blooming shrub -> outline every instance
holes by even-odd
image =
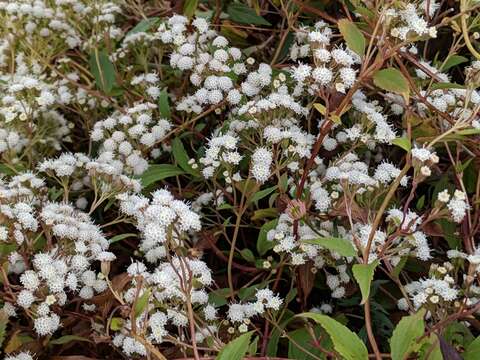
[[[286,359],[477,359],[480,342],[480,176],[480,94],[479,5],[474,1],[334,1],[305,3],[300,1],[213,1],[0,0],[0,342],[3,358],[10,360],[57,359]]]

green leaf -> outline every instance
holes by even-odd
[[[458,83],[443,82],[439,82],[437,83],[433,83],[431,87],[432,90],[443,89],[448,89],[452,88],[459,89],[465,89],[466,87],[465,85],[457,84]]]
[[[140,176],[140,180],[143,186],[146,187],[156,182],[164,179],[170,177],[181,175],[185,173],[184,171],[171,164],[156,164],[152,165]]]
[[[240,253],[240,254],[246,261],[251,262],[255,262],[255,257],[253,253],[250,249],[244,248],[246,249],[241,250]]]
[[[393,144],[403,149],[407,152],[409,152],[411,149],[411,144],[408,138],[404,137],[400,137],[402,138],[396,138],[392,140],[392,144]]]
[[[374,84],[380,88],[387,91],[392,92],[408,97],[409,93],[409,84],[407,80],[402,73],[398,70],[394,68],[389,68],[378,71],[374,74],[373,79]]]
[[[288,342],[288,359],[316,360],[317,358],[326,359],[325,354],[317,347],[313,344],[310,332],[305,328],[292,331],[288,333],[288,338],[293,340]],[[324,350],[333,350],[333,345],[330,339],[320,325],[315,325],[313,330],[317,339],[321,339],[320,344]],[[318,357],[316,358],[308,354],[297,346],[296,344],[307,350],[310,353]]]
[[[258,347],[259,336],[256,336],[252,342],[250,344],[248,350],[248,355],[253,357],[256,355]]]
[[[478,128],[469,128],[471,129],[467,129],[461,130],[456,132],[456,134],[465,136],[472,135],[476,135],[480,134],[480,129]]]
[[[67,335],[60,337],[60,338],[49,341],[49,344],[54,345],[59,345],[64,344],[74,341],[76,341],[90,342],[92,341],[88,339],[80,336],[74,335]]]
[[[274,208],[264,208],[266,209],[262,209],[256,210],[251,218],[252,221],[261,220],[261,219],[270,218],[274,218],[278,216],[278,209]]]
[[[365,345],[358,336],[341,323],[325,315],[310,312],[297,315],[298,316],[312,319],[323,327],[330,337],[333,343],[335,351],[339,353],[346,360],[368,360],[368,351]]]
[[[146,289],[140,297],[136,299],[134,310],[135,318],[136,318],[142,314],[148,304],[149,299],[152,292],[148,289]]]
[[[17,249],[17,244],[0,244],[0,255],[7,255],[11,253]]]
[[[156,25],[160,22],[160,18],[156,17],[152,17],[152,18],[145,19],[141,21],[133,28],[127,33],[127,36],[133,34],[142,32],[146,32]]]
[[[123,318],[117,317],[113,317],[110,323],[110,329],[114,331],[118,331],[122,329],[124,321]]]
[[[254,202],[258,201],[263,198],[267,196],[273,192],[278,188],[278,186],[274,186],[257,192],[249,199],[249,202]]]
[[[138,235],[134,233],[126,233],[124,234],[119,234],[115,236],[110,239],[110,244],[121,241],[122,240],[126,238],[132,237],[136,237]]]
[[[163,118],[170,119],[171,119],[171,112],[169,102],[169,98],[168,93],[166,90],[162,90],[160,93],[158,100],[158,105],[160,114]]]
[[[257,243],[256,245],[258,253],[262,256],[269,250],[273,248],[275,244],[273,241],[268,241],[267,238],[267,234],[268,232],[276,227],[278,223],[278,219],[274,219],[264,224],[261,228],[257,239]]]
[[[369,296],[371,283],[372,282],[375,270],[380,261],[376,260],[371,263],[367,264],[357,264],[353,265],[352,271],[355,278],[360,287],[362,295],[362,299],[361,304],[365,303]]]
[[[116,81],[115,75],[115,71],[114,67],[105,51],[98,51],[96,48],[90,55],[89,63],[92,74],[94,76],[97,88],[101,90],[106,94],[110,94],[114,87],[117,86]]]
[[[324,238],[319,238],[306,240],[302,240],[302,242],[314,245],[322,246],[323,247],[336,252],[343,256],[350,257],[354,256],[358,253],[351,242],[347,240],[342,238],[332,237],[322,237]]]
[[[253,333],[253,330],[244,334],[233,340],[224,346],[217,356],[215,360],[242,360],[245,356],[249,348],[250,339]]]
[[[403,317],[397,325],[390,340],[391,352],[392,360],[402,360],[413,351],[413,347],[417,344],[416,340],[424,334],[424,322],[423,318],[425,314],[425,309],[422,309],[415,314]]]
[[[182,141],[178,138],[174,138],[172,141],[172,153],[175,160],[182,169],[186,172],[196,177],[200,177],[200,171],[193,169],[189,162],[190,159],[183,145]]]
[[[339,30],[346,42],[348,47],[357,54],[362,57],[365,51],[366,42],[365,38],[361,32],[355,24],[347,19],[342,19],[338,21],[338,26]]]
[[[418,355],[419,359],[426,360],[444,360],[444,358],[441,351],[440,344],[439,340],[436,334],[432,333],[428,338],[426,338],[421,342],[423,343],[421,347],[418,351]]]
[[[10,176],[12,176],[16,175],[16,172],[9,167],[3,164],[0,164],[0,173],[3,174]]]
[[[466,351],[462,354],[464,360],[477,360],[480,353],[480,336],[470,343],[466,349]]]
[[[462,63],[464,63],[470,61],[465,57],[458,55],[453,55],[449,57],[448,58],[447,60],[440,69],[440,71],[446,71],[451,68]]]
[[[420,211],[422,210],[425,204],[425,195],[422,195],[418,200],[416,204],[416,209]]]
[[[327,115],[326,107],[323,105],[319,103],[314,103],[313,105],[315,109],[325,116]],[[328,116],[330,120],[337,124],[341,124],[341,117],[337,115],[329,113]]]
[[[294,313],[286,308],[284,315],[280,319],[276,320],[279,321],[278,327],[274,327],[271,332],[268,340],[267,351],[266,355],[270,357],[276,357],[278,350],[278,344],[282,333],[286,326],[288,325],[289,321],[293,319]],[[296,297],[296,290],[295,295]]]
[[[260,25],[271,26],[271,24],[261,16],[257,15],[255,11],[249,7],[243,4],[239,3],[233,3],[227,7],[227,12],[231,20],[237,23],[244,24]]]
[[[230,294],[230,289],[228,288],[221,288],[223,289],[218,289],[214,291],[209,292],[209,303],[214,305],[215,307],[219,307],[224,305],[228,303],[227,299]]]
[[[191,18],[194,14],[198,6],[198,0],[186,0],[183,7],[183,13],[186,17]]]

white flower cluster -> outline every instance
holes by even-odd
[[[422,220],[420,216],[414,212],[410,210],[405,214],[399,209],[393,208],[388,211],[388,215],[386,221],[401,229],[403,233],[409,235],[397,236],[392,242],[394,251],[391,255],[391,261],[393,265],[398,264],[403,256],[414,256],[421,260],[426,261],[431,258],[431,252],[426,235],[418,229],[422,225]]]
[[[424,117],[433,116],[435,112],[441,112],[450,116],[456,122],[460,121],[473,124],[478,124],[479,118],[476,109],[480,103],[480,93],[475,89],[449,87],[430,90],[420,90],[419,94],[420,98],[416,96],[412,97],[413,102],[420,116]],[[415,70],[417,77],[425,81],[426,86],[430,84],[432,77],[436,82],[443,83],[450,83],[451,80],[448,74],[441,71],[436,67],[425,61],[420,61],[421,68]],[[404,100],[400,97],[390,95],[391,98],[396,100],[391,105],[393,111],[397,114],[402,114],[404,111]],[[443,120],[442,124],[447,128],[452,126],[447,120]],[[469,71],[465,70],[466,74]]]
[[[174,257],[168,262],[160,263],[152,273],[148,272],[147,268],[142,262],[134,262],[128,267],[127,272],[132,278],[131,287],[124,292],[123,297],[127,303],[132,305],[139,297],[148,295],[148,301],[136,320],[136,327],[148,329],[146,339],[152,343],[159,344],[163,342],[165,337],[170,334],[166,327],[170,324],[182,328],[188,325],[187,308],[184,303],[188,300],[195,307],[198,313],[204,313],[205,321],[211,321],[216,319],[216,309],[208,303],[208,295],[206,288],[212,285],[213,281],[210,269],[202,260]],[[114,337],[113,343],[129,356],[133,354],[146,354],[146,350],[142,344],[130,336],[132,327],[131,320],[126,318],[121,329]],[[200,342],[217,330],[215,325],[209,325],[207,332],[198,331],[195,338]],[[142,286],[139,294],[138,281],[142,280]],[[188,286],[188,284],[194,284],[193,288]]]
[[[175,69],[190,72],[189,79],[192,85],[199,88],[195,93],[182,99],[176,106],[177,110],[189,112],[200,113],[205,105],[216,105],[226,100],[233,104],[237,103],[242,95],[235,89],[231,73],[237,76],[246,72],[245,66],[241,60],[242,54],[238,48],[228,46],[228,41],[224,36],[219,36],[215,30],[210,29],[207,21],[202,18],[193,19],[191,31],[188,26],[188,18],[179,15],[175,15],[169,18],[167,22],[161,23],[153,37],[171,48],[170,59],[170,66]]]
[[[243,323],[238,326],[238,330],[241,332],[246,332],[251,321],[252,317],[263,314],[266,310],[270,309],[274,311],[278,311],[283,303],[283,299],[279,296],[274,294],[272,290],[267,288],[258,290],[255,295],[256,301],[245,303],[234,303],[229,305],[227,317],[232,323]]]
[[[82,38],[85,30],[89,36],[94,23],[96,25],[97,33],[102,34],[107,31],[111,39],[116,39],[122,34],[121,30],[112,25],[115,21],[115,14],[122,12],[120,7],[113,2],[104,1],[76,0],[63,1],[31,0],[0,0],[0,14],[8,19],[7,26],[18,39],[27,43],[39,52],[50,56],[61,49],[72,49],[80,46],[85,47],[90,43],[94,43],[94,40]]]
[[[461,223],[466,215],[467,211],[469,210],[469,206],[467,200],[467,196],[464,192],[456,189],[452,197],[450,197],[449,191],[445,189],[438,194],[438,200],[442,203],[446,204],[446,206],[450,213],[454,221],[458,223]]]
[[[106,152],[101,154],[98,158],[92,159],[81,153],[62,153],[57,159],[48,159],[39,164],[38,170],[47,174],[55,179],[59,179],[60,184],[63,185],[63,181],[70,182],[73,180],[72,186],[72,190],[78,191],[85,187],[94,187],[93,183],[99,182],[101,191],[105,194],[114,194],[126,191],[138,192],[142,188],[139,181],[123,174],[124,169],[124,165],[120,160],[114,159],[112,153]]]
[[[182,246],[190,231],[200,231],[201,225],[199,216],[191,210],[189,206],[182,201],[174,199],[173,195],[167,190],[163,189],[152,192],[152,200],[137,194],[130,195],[125,193],[118,196],[120,203],[120,209],[126,216],[132,216],[135,220],[137,228],[142,232],[142,240],[140,244],[139,249],[144,252],[146,260],[152,263],[165,257],[168,250],[173,247]]]
[[[273,154],[265,148],[261,147],[255,150],[252,155],[252,163],[251,167],[252,171],[252,175],[258,182],[262,183],[267,181],[271,174],[270,168],[272,164],[273,158]]]
[[[38,152],[48,155],[53,151],[60,150],[60,143],[69,141],[70,129],[72,125],[55,109],[68,104],[72,101],[73,95],[63,80],[56,80],[46,79],[39,64],[34,64],[30,66],[25,63],[24,54],[20,53],[15,58],[15,73],[6,72],[0,74],[0,90],[1,94],[0,101],[0,153],[12,160],[26,148],[33,147],[33,155]]]
[[[352,242],[352,246],[355,248],[352,237],[342,225],[335,228],[333,222],[329,221],[315,222],[316,232],[310,226],[299,222],[298,229],[298,240],[295,239],[293,221],[287,213],[280,215],[278,223],[276,227],[267,233],[267,240],[275,243],[273,250],[278,253],[287,253],[290,257],[291,265],[296,266],[304,264],[308,261],[312,261],[314,268],[310,270],[317,272],[317,269],[324,269],[327,277],[327,284],[332,291],[332,297],[337,298],[342,298],[345,294],[345,287],[341,285],[351,282],[347,270],[347,265],[354,259],[350,257],[344,257],[334,251],[320,245],[312,244],[308,242],[320,237],[331,238],[334,242],[336,237],[347,239]],[[338,233],[333,236],[335,230]]]
[[[390,35],[403,41],[408,40],[412,40],[416,37],[427,37],[436,38],[437,31],[434,25],[430,27],[425,19],[420,14],[425,12],[426,6],[419,6],[414,3],[404,3],[400,2],[397,9],[393,8],[388,9],[385,14],[387,23],[391,23]],[[430,7],[428,11],[430,18],[439,6],[434,0],[426,3],[430,3]]]
[[[405,289],[413,302],[413,306],[417,309],[424,305],[439,306],[443,303],[448,303],[453,302],[459,297],[459,292],[455,284],[455,279],[449,274],[453,269],[453,265],[447,262],[440,266],[436,264],[432,264],[430,270],[432,274],[430,278],[414,281],[406,285]],[[402,300],[399,304],[400,308],[405,306],[405,300]]]
[[[359,160],[358,156],[353,152],[348,154],[335,163],[328,167],[325,172],[324,178],[327,182],[340,183],[343,181],[359,188],[358,192],[360,193],[365,192],[368,188],[371,189],[377,185],[377,181],[368,174],[369,168],[368,164]]]
[[[263,110],[249,120],[236,119],[231,122],[226,134],[217,136],[211,139],[204,158],[200,158],[200,164],[204,166],[203,175],[208,178],[214,174],[215,169],[220,167],[226,169],[228,173],[233,173],[239,163],[244,156],[244,149],[239,149],[235,144],[245,146],[245,152],[251,156],[251,174],[257,181],[264,183],[271,175],[271,166],[274,161],[282,167],[286,167],[294,173],[299,169],[299,161],[309,157],[311,153],[311,148],[314,142],[314,136],[301,129],[298,124],[298,120],[289,117],[272,119]],[[238,142],[246,138],[253,139],[248,145],[245,141]],[[259,143],[265,143],[264,147],[257,147]],[[254,151],[250,154],[250,145],[254,147]]]
[[[292,77],[297,83],[296,88],[297,93],[306,86],[308,93],[313,94],[321,88],[332,88],[341,93],[344,93],[355,84],[357,71],[354,67],[360,65],[360,57],[344,44],[336,45],[330,43],[334,34],[331,28],[323,21],[318,21],[312,29],[305,28],[297,31],[295,41],[290,50],[290,56],[294,60],[312,55],[315,66],[313,67],[309,65],[300,63],[291,69]]]
[[[387,121],[386,115],[384,115],[384,109],[375,101],[369,101],[365,94],[360,91],[356,91],[352,99],[352,104],[354,109],[364,116],[367,123],[362,118],[349,129],[344,130],[348,139],[353,141],[358,139],[370,147],[373,147],[376,141],[389,144],[396,136],[395,132]],[[371,125],[374,125],[375,129],[373,136],[367,134],[364,130],[371,128]]]
[[[242,159],[242,155],[238,151],[237,143],[239,142],[239,138],[228,134],[213,137],[208,142],[204,157],[200,158],[200,163],[204,167],[202,171],[203,176],[207,179],[213,177],[215,172],[222,164],[225,166],[234,166],[239,164]]]
[[[431,167],[435,164],[439,162],[439,157],[429,149],[425,148],[416,148],[411,149],[412,161],[413,159],[413,165],[415,166],[416,170],[419,169],[419,174],[424,177],[427,177],[431,175]]]
[[[32,356],[29,352],[21,352],[14,355],[9,355],[4,358],[4,360],[34,360]]]
[[[159,77],[157,73],[150,73],[142,74],[134,76],[130,82],[130,85],[134,86],[136,90],[140,93],[144,93],[151,97],[154,101],[158,99],[161,93],[159,85],[160,81]]]
[[[51,306],[55,304],[62,306],[66,304],[69,294],[77,294],[84,299],[91,299],[95,293],[104,291],[107,286],[102,274],[97,274],[89,268],[93,261],[111,261],[116,258],[112,253],[107,251],[109,243],[87,214],[81,212],[66,204],[46,203],[39,210],[38,216],[31,207],[25,213],[16,215],[21,217],[22,222],[29,221],[30,227],[21,233],[29,243],[38,237],[37,233],[40,221],[48,251],[39,252],[32,256],[31,265],[18,267],[16,272],[20,273],[20,281],[22,289],[17,296],[16,304],[23,309],[29,309],[35,313],[34,328],[39,336],[52,335],[61,325],[60,316],[54,312]],[[8,259],[13,263],[20,261],[18,253],[12,253]],[[15,208],[25,207],[21,202]],[[11,270],[16,271],[14,266]]]
[[[152,157],[158,157],[160,153],[159,149],[153,147],[161,142],[171,128],[171,124],[168,120],[156,117],[154,110],[157,109],[157,105],[150,103],[139,103],[132,107],[126,109],[122,112],[118,111],[114,113],[104,120],[96,122],[93,130],[91,134],[91,139],[96,142],[102,141],[100,149],[100,154],[121,161],[124,166],[122,171],[139,175],[143,173],[148,167],[148,162],[145,157],[150,149]]]

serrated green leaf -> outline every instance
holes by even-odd
[[[390,342],[392,360],[403,360],[412,352],[418,338],[424,334],[424,321],[425,309],[421,309],[415,314],[403,317],[394,329]]]
[[[375,85],[384,90],[402,95],[406,97],[409,95],[409,84],[407,80],[402,73],[398,70],[394,68],[390,68],[388,69],[383,69],[376,72],[373,77],[373,81]]]
[[[267,238],[267,234],[268,232],[276,227],[278,223],[278,219],[274,219],[264,224],[261,228],[257,239],[257,243],[256,245],[258,253],[262,256],[269,250],[273,248],[275,244],[273,241],[268,241]]]
[[[396,138],[392,140],[392,144],[393,144],[403,149],[407,152],[409,152],[411,149],[411,144],[408,138],[404,137],[400,137],[402,138]]]
[[[355,24],[347,19],[342,19],[337,22],[339,30],[346,42],[348,47],[357,54],[362,57],[365,51],[366,42],[365,38],[361,32]]]
[[[140,176],[140,180],[143,186],[146,187],[156,182],[164,179],[170,177],[181,175],[185,173],[184,171],[173,165],[169,164],[156,164],[152,165]]]
[[[296,315],[298,316],[312,319],[323,327],[330,337],[333,343],[335,351],[339,353],[346,360],[368,360],[368,351],[365,345],[358,336],[341,323],[328,316],[317,313],[310,313],[312,312]]]
[[[94,77],[97,88],[101,90],[105,93],[110,94],[114,87],[117,86],[116,81],[115,73],[115,69],[107,54],[104,50],[100,51],[96,49],[90,54],[89,64],[91,72]]]
[[[245,356],[249,348],[250,339],[253,333],[253,330],[242,335],[231,341],[223,347],[215,359],[218,360],[242,360]]]
[[[227,12],[231,20],[237,23],[244,24],[260,25],[271,26],[271,24],[261,16],[257,15],[255,11],[251,8],[243,4],[239,3],[233,3],[227,7]]]
[[[302,240],[302,242],[309,244],[321,246],[328,249],[336,252],[343,256],[350,257],[356,256],[357,252],[351,242],[347,240],[342,238],[332,237],[324,237],[322,238],[310,239],[306,240]]]
[[[370,291],[371,282],[372,282],[375,270],[380,261],[376,260],[371,263],[367,264],[355,264],[352,269],[354,277],[359,285],[362,295],[362,299],[361,304],[364,304],[369,297]]]

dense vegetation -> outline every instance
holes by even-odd
[[[179,0],[0,0],[0,347],[7,360],[182,359],[391,359],[479,359],[480,347],[480,251],[477,247],[480,231],[480,92],[480,3],[470,0],[385,1],[381,0],[310,1],[292,0]]]

